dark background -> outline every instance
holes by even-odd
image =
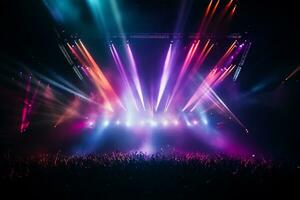
[[[238,81],[240,93],[245,95],[236,100],[231,100],[225,97],[229,103],[229,107],[237,114],[250,130],[249,141],[254,142],[257,147],[276,156],[299,158],[299,102],[299,75],[294,77],[279,88],[285,77],[300,65],[299,58],[300,49],[299,40],[299,18],[297,14],[297,2],[253,1],[238,1],[238,9],[228,32],[239,32],[244,35],[247,31],[246,37],[254,43]],[[5,145],[10,138],[21,137],[16,130],[18,117],[20,112],[19,89],[11,83],[15,73],[25,66],[46,73],[49,67],[72,80],[72,69],[67,64],[57,45],[57,39],[54,28],[59,29],[65,28],[72,33],[76,31],[79,35],[89,39],[90,45],[95,37],[93,30],[81,29],[75,24],[56,23],[41,0],[32,1],[1,1],[1,46],[0,50],[1,62],[1,129],[1,143]],[[131,33],[174,32],[179,7],[183,1],[159,0],[146,1],[138,0],[118,1],[124,19],[123,24],[126,32]],[[200,1],[188,1],[187,7],[190,7],[187,23],[180,31],[184,33],[195,32],[199,21],[194,19],[202,14],[204,3]],[[92,26],[89,13],[83,15],[81,19],[85,22],[87,26]],[[117,28],[111,25],[110,29],[112,33],[116,33]],[[104,42],[100,45],[105,46]]]

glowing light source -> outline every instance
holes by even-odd
[[[159,124],[154,120],[150,120],[150,125],[153,127],[155,127]]]
[[[143,120],[141,120],[140,123],[141,126],[144,126],[145,125],[145,121]]]
[[[162,123],[164,126],[168,126],[169,122],[167,120],[163,120]]]
[[[174,120],[173,123],[176,127],[177,126],[179,125],[179,121],[178,120]]]
[[[128,127],[130,127],[131,126],[131,122],[130,121],[126,121],[126,124],[124,124]]]
[[[192,121],[193,125],[197,125],[198,123],[198,121],[196,120],[194,120]]]
[[[109,120],[104,120],[103,123],[104,128],[105,127],[109,126],[110,122]]]
[[[89,127],[90,126],[93,126],[95,124],[93,123],[95,122],[92,121],[88,122]]]

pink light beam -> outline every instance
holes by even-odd
[[[144,110],[146,110],[144,101],[142,91],[140,82],[139,77],[137,71],[135,60],[129,44],[127,42],[126,46],[126,50],[129,58],[131,70],[131,73],[133,80],[134,83],[139,96]]]
[[[155,110],[157,111],[158,108],[163,94],[167,84],[170,74],[171,67],[170,63],[172,50],[172,44],[170,44],[167,55],[165,61],[164,65],[163,72],[160,83],[158,96],[157,99],[156,106]]]

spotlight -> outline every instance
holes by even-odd
[[[157,122],[153,120],[152,121],[151,119],[150,124],[152,127],[156,127],[157,126]]]
[[[120,120],[118,120],[114,123],[116,123],[116,125],[120,125]]]
[[[103,124],[106,128],[109,124],[110,123],[109,120],[105,120],[103,123]]]
[[[197,125],[198,123],[198,121],[196,120],[194,120],[192,121],[193,125]]]
[[[91,121],[89,122],[88,123],[89,126],[93,126],[94,124],[95,123]]]
[[[130,121],[127,121],[126,124],[127,127],[130,127],[131,125]]]
[[[164,126],[168,126],[168,121],[167,120],[163,120],[162,123]]]
[[[141,120],[140,123],[141,126],[144,126],[145,122],[144,120]]]
[[[95,124],[95,122],[93,121],[88,121],[87,124],[88,129],[89,128],[93,128]]]
[[[173,123],[176,127],[179,123],[179,121],[178,120],[174,120]]]

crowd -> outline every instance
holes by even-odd
[[[56,196],[74,198],[85,198],[97,196],[102,197],[132,197],[143,199],[166,196],[170,198],[183,199],[189,196],[199,195],[208,196],[239,195],[240,193],[252,195],[259,193],[272,194],[279,192],[294,192],[299,184],[299,168],[296,163],[278,162],[252,156],[242,157],[234,157],[223,155],[211,155],[199,153],[174,153],[168,154],[160,153],[148,155],[139,152],[131,153],[123,153],[119,152],[104,154],[74,155],[66,155],[58,152],[53,154],[44,154],[28,156],[18,156],[4,153],[1,157],[1,189],[6,192],[18,191],[22,193],[11,193],[16,195],[21,194],[39,198],[52,198]]]

